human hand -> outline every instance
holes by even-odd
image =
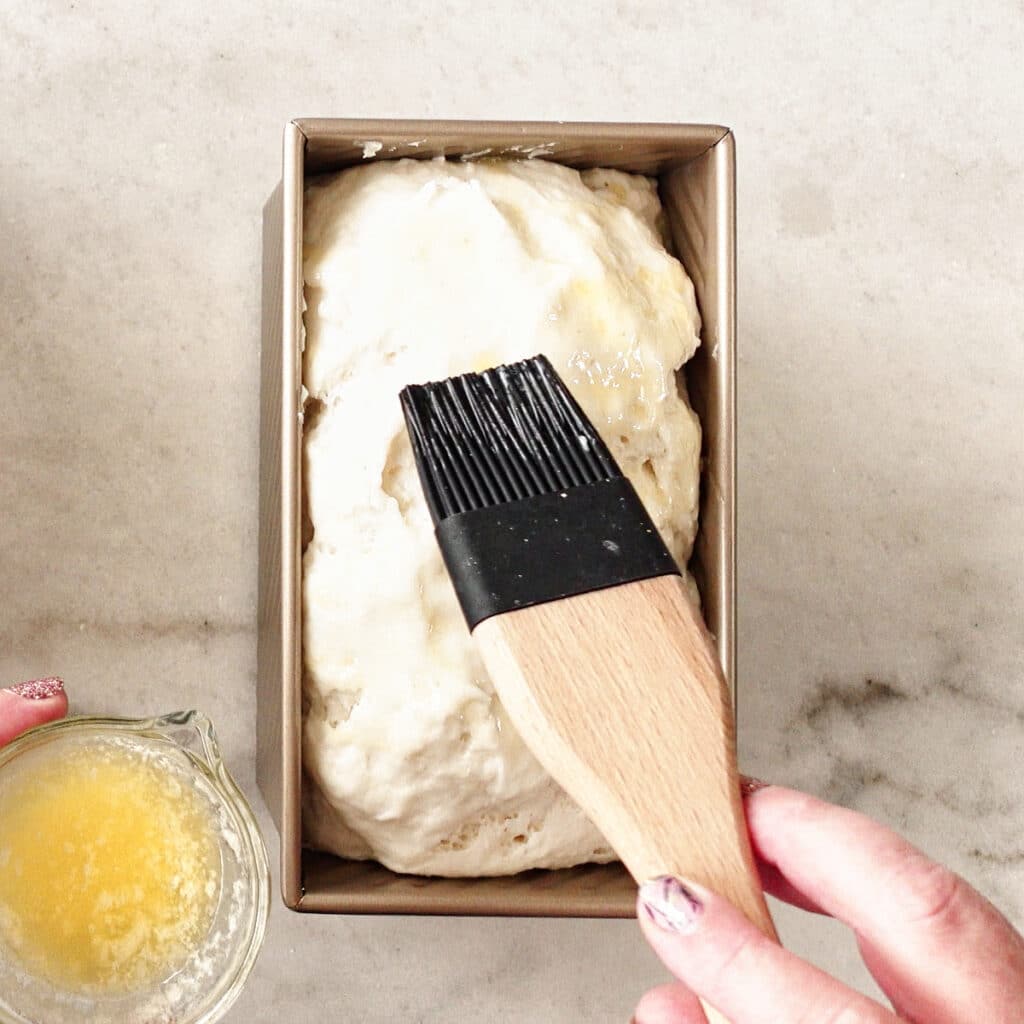
[[[724,899],[691,882],[667,878],[645,883],[638,896],[638,917],[646,939],[679,982],[653,989],[640,1000],[634,1020],[638,1024],[703,1024],[707,1021],[698,997],[736,1024],[1016,1024],[1024,1023],[1024,939],[992,905],[958,876],[932,861],[893,832],[862,815],[781,787],[767,786],[746,795],[747,820],[765,891],[804,910],[832,915],[854,929],[864,962],[895,1009],[894,1013],[768,940]]]
[[[0,747],[25,731],[35,726],[64,717],[68,709],[68,703],[62,681],[53,677],[21,683],[0,690]]]

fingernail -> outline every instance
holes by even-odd
[[[745,776],[741,776],[740,783],[741,794],[745,798],[750,796],[759,790],[767,787],[771,784],[755,777]]]
[[[63,681],[55,676],[27,681],[10,686],[6,690],[23,698],[31,700],[45,700],[59,695],[64,689]]]
[[[650,920],[663,930],[683,935],[690,934],[696,929],[704,906],[691,889],[678,879],[672,876],[662,876],[645,882],[640,888],[640,899]]]

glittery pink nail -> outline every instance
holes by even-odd
[[[662,930],[686,935],[696,931],[703,906],[693,890],[678,879],[671,876],[660,876],[644,883],[640,888],[640,896],[643,907],[649,918]]]
[[[764,788],[768,787],[770,783],[761,780],[753,777],[745,776],[741,776],[740,783],[741,794],[745,798]]]
[[[32,680],[13,685],[7,690],[23,698],[33,700],[45,700],[56,696],[63,692],[64,686],[63,681],[56,677],[48,677]]]

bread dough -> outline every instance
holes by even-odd
[[[491,875],[615,859],[603,837],[531,755],[509,722],[474,649],[437,548],[414,466],[397,395],[402,387],[546,353],[627,473],[680,566],[688,560],[697,524],[700,430],[677,371],[698,347],[699,320],[691,281],[665,247],[656,187],[650,179],[609,170],[576,171],[544,160],[459,162],[402,160],[361,166],[315,180],[306,188],[304,221],[305,341],[303,382],[309,396],[304,437],[305,495],[313,533],[303,558],[304,756],[304,833],[308,844],[351,858],[374,858],[398,872],[455,876]]]

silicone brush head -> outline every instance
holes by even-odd
[[[440,382],[404,388],[401,399],[427,503],[436,526],[449,516],[622,477],[622,473],[598,433],[548,361],[543,355],[479,373],[467,374]]]
[[[595,429],[546,358],[539,356],[526,361],[402,390],[401,399],[422,485],[443,557],[470,628],[493,615],[628,582],[679,572],[637,495]]]

